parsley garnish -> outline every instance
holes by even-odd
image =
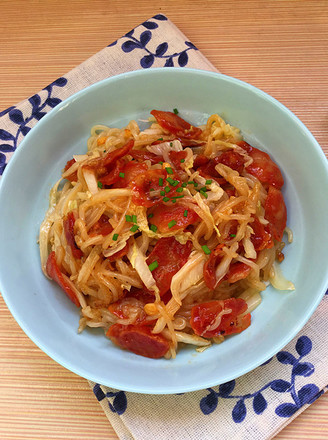
[[[125,173],[121,172],[119,173],[119,177],[124,178],[125,177]]]
[[[210,185],[212,182],[212,180],[206,180],[205,185]]]
[[[152,224],[150,226],[150,230],[151,230],[156,233],[158,228],[157,227],[156,225]]]
[[[167,202],[171,199],[168,197],[164,197],[163,200],[165,202]]]
[[[99,180],[97,184],[100,189],[104,188],[103,187],[102,181],[101,183]]]
[[[188,210],[185,210],[183,214],[184,217],[187,217],[188,215]]]
[[[176,225],[177,221],[176,223],[176,220],[173,220],[168,223],[168,227],[171,228],[175,225]]]
[[[115,233],[112,238],[113,241],[117,241],[119,234]]]
[[[136,232],[139,228],[139,226],[135,224],[136,225],[133,225],[130,229],[131,232]]]
[[[128,215],[125,215],[126,221],[128,222],[132,222],[132,216]]]
[[[171,167],[167,167],[165,168],[167,172],[167,173],[172,175],[173,173],[173,171]]]
[[[132,221],[133,223],[137,223],[137,216],[136,215],[132,215]]]
[[[153,262],[148,266],[150,271],[151,271],[151,272],[159,266],[158,262],[157,261],[156,259],[154,262]]]
[[[211,251],[208,247],[207,245],[203,245],[202,248],[205,254],[208,255],[212,252]]]
[[[180,162],[180,163],[184,163],[185,161],[185,159],[181,159]]]
[[[173,111],[176,115],[179,113],[178,109],[176,108],[174,108]]]

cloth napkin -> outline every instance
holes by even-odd
[[[328,377],[327,363],[328,359],[328,298],[327,294],[303,330],[279,353],[260,367],[242,377],[221,385],[195,392],[176,395],[143,395],[112,389],[90,381],[90,386],[109,420],[121,440],[181,440],[207,440],[220,439],[265,440],[273,438],[278,432],[320,396],[327,389]],[[127,71],[160,67],[192,67],[206,70],[217,71],[214,67],[166,16],[158,14],[143,23],[62,77],[58,79],[30,98],[0,113],[0,177],[20,141],[42,117],[63,100],[87,86],[105,78]]]

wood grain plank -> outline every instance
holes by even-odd
[[[313,1],[257,0],[195,0],[191,1],[153,0],[126,1],[108,0],[46,0],[1,0],[0,5],[1,21],[0,44],[0,111],[33,94],[148,18],[158,13],[166,14],[222,73],[247,81],[272,95],[292,110],[310,129],[327,154],[328,123],[328,2],[324,0]],[[0,439],[78,439],[109,440],[117,437],[85,380],[68,371],[50,359],[29,340],[14,320],[0,296]],[[316,440],[328,438],[328,396],[324,395],[278,435],[277,440],[311,439]]]

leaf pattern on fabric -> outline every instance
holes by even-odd
[[[124,391],[110,392],[106,392],[105,394],[101,386],[101,385],[96,383],[93,388],[93,391],[98,401],[100,402],[107,398],[108,406],[113,413],[117,413],[119,415],[123,414],[127,408],[127,397]]]
[[[29,98],[28,101],[31,105],[29,111],[24,116],[22,111],[15,107],[11,107],[0,114],[0,116],[8,116],[10,121],[14,124],[12,125],[13,132],[11,133],[3,129],[0,129],[0,141],[6,141],[6,143],[0,143],[0,176],[2,175],[7,163],[6,156],[2,153],[11,153],[15,151],[22,138],[28,134],[31,128],[28,124],[34,120],[38,121],[44,117],[50,110],[58,105],[62,101],[60,98],[52,96],[55,87],[64,87],[67,83],[67,78],[61,77],[56,80],[43,89],[47,95],[45,99],[41,97],[41,94],[36,94]]]
[[[210,393],[201,399],[200,404],[200,409],[204,415],[208,415],[214,412],[217,408],[220,399],[235,399],[236,403],[233,408],[232,413],[232,420],[236,423],[241,423],[246,419],[247,413],[246,401],[252,399],[253,412],[257,415],[261,415],[269,406],[264,394],[265,390],[270,389],[278,393],[289,393],[294,402],[293,403],[287,402],[279,405],[275,410],[276,415],[280,417],[290,417],[304,405],[312,402],[318,398],[322,393],[316,385],[311,383],[304,385],[298,392],[296,382],[297,376],[308,377],[314,373],[315,369],[314,365],[309,362],[302,362],[303,358],[311,352],[312,348],[312,342],[310,338],[304,335],[298,338],[294,348],[299,356],[297,359],[292,353],[285,351],[280,351],[276,356],[277,360],[283,365],[288,366],[292,366],[291,373],[291,380],[278,379],[272,380],[266,384],[260,389],[248,394],[240,395],[232,395],[239,380],[228,382],[219,386],[217,391],[211,387],[206,390]],[[271,362],[272,358],[262,365]]]
[[[167,41],[165,41],[157,45],[156,49],[151,49],[150,46],[153,36],[151,30],[157,29],[159,25],[158,25],[155,20],[164,21],[168,19],[163,15],[159,14],[141,24],[148,30],[142,32],[139,37],[139,38],[135,36],[135,30],[130,31],[124,35],[126,40],[122,43],[121,48],[125,53],[129,53],[135,50],[141,50],[143,55],[140,58],[140,65],[144,70],[152,67],[156,59],[164,61],[163,67],[175,67],[173,66],[183,67],[187,66],[189,60],[188,51],[193,50],[197,50],[196,46],[189,41],[184,41],[185,47],[178,52],[170,53],[169,49],[169,45]]]

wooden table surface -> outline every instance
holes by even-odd
[[[272,95],[292,110],[310,129],[327,154],[328,148],[328,1],[212,0],[177,1],[169,0],[136,1],[106,0],[0,0],[1,29],[0,36],[0,111],[33,94],[148,18],[158,13],[166,14],[221,72],[251,83]],[[66,370],[48,357],[28,339],[10,314],[2,298],[0,299],[0,439],[86,439],[99,440],[118,439],[85,380]],[[328,439],[328,395],[324,395],[280,433],[276,438],[280,440],[295,439]]]

